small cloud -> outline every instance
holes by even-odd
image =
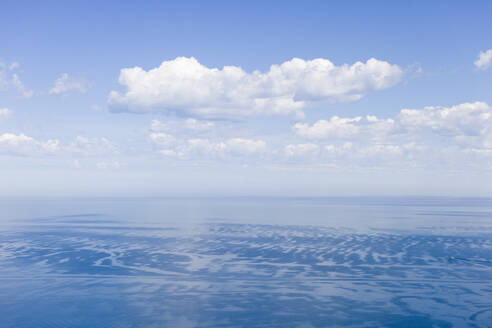
[[[320,150],[318,145],[309,143],[307,144],[290,144],[285,147],[284,151],[287,156],[287,157],[291,158],[296,157],[311,157],[316,156],[319,154]]]
[[[191,118],[181,121],[174,121],[162,122],[156,119],[152,120],[150,126],[150,130],[158,132],[160,131],[169,132],[181,132],[185,131],[198,132],[204,132],[209,131],[215,128],[215,123],[210,121],[203,121]]]
[[[0,121],[5,120],[7,120],[12,115],[13,111],[7,108],[0,108]]]
[[[170,157],[180,158],[184,156],[185,155],[181,152],[178,152],[174,150],[170,149],[164,149],[160,151],[159,152],[159,153],[165,156]]]
[[[22,97],[27,98],[31,98],[34,94],[35,93],[31,90],[28,90],[22,82],[17,74],[13,74],[12,77],[12,84],[21,95]]]
[[[240,138],[233,138],[226,141],[228,151],[238,154],[245,155],[250,155],[256,153],[263,153],[267,150],[267,145],[265,141],[261,140],[256,140]]]
[[[96,165],[98,169],[109,170],[116,170],[120,169],[121,165],[118,161],[104,161],[102,162],[98,162]]]
[[[63,73],[59,78],[55,80],[53,88],[49,89],[49,94],[60,94],[71,91],[77,91],[84,94],[87,90],[87,84],[85,81],[71,77],[67,73]]]
[[[343,118],[336,116],[331,117],[329,120],[320,120],[312,125],[305,123],[296,123],[293,127],[293,131],[299,136],[310,139],[352,139],[357,138],[362,139],[380,139],[392,133],[395,128],[395,121],[392,119],[380,119],[372,115],[368,115],[364,117],[359,116],[351,118]]]
[[[77,136],[74,141],[64,148],[66,152],[67,151],[71,153],[87,156],[105,155],[110,154],[114,154],[118,153],[117,146],[105,138],[89,138],[81,136]]]
[[[0,136],[0,153],[25,156],[44,155],[51,155],[57,153],[60,149],[60,145],[59,141],[55,139],[51,139],[46,141],[39,141],[22,133],[18,135],[11,133],[5,133]]]
[[[173,136],[168,134],[162,133],[151,133],[149,137],[151,141],[159,145],[164,146],[168,146],[172,145],[176,143],[176,138]]]
[[[479,57],[474,63],[474,65],[480,70],[485,70],[489,68],[492,64],[492,49],[490,49],[486,51],[482,51],[479,53]]]
[[[17,62],[12,62],[9,66],[9,70],[13,70],[19,67],[21,65]]]
[[[102,111],[104,108],[105,107],[95,104],[91,106],[91,109],[95,111]]]

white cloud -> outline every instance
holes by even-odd
[[[27,88],[21,80],[18,74],[13,72],[20,66],[18,62],[12,62],[11,64],[7,64],[0,62],[0,90],[4,91],[11,87],[12,87],[19,93],[21,97],[26,98],[30,98],[34,95],[34,91]]]
[[[325,120],[320,120],[311,126],[306,123],[298,123],[294,125],[293,130],[300,136],[312,139],[341,138],[351,138],[360,133],[360,127],[356,124],[362,120],[362,117],[348,118],[341,118],[337,116],[333,116],[329,121]]]
[[[474,63],[474,64],[478,69],[485,70],[489,68],[492,64],[492,49],[490,49],[486,51],[481,51],[478,58]]]
[[[112,154],[117,154],[118,152],[117,146],[106,138],[89,138],[81,136],[77,136],[74,141],[64,148],[65,151],[71,153],[88,156],[98,156]]]
[[[195,131],[204,131],[212,129],[215,127],[215,123],[207,121],[201,121],[191,118],[189,118],[184,121],[184,125],[187,129]]]
[[[5,120],[11,117],[13,111],[7,108],[0,108],[0,121]]]
[[[395,155],[403,155],[403,149],[410,149],[409,147],[392,144],[373,144],[367,145],[355,144],[351,142],[346,142],[339,146],[335,145],[328,145],[324,147],[325,154],[340,156],[348,156],[349,159],[356,160],[368,159],[372,157],[378,156]]]
[[[27,89],[17,74],[13,74],[12,77],[12,83],[15,88],[19,93],[22,97],[27,98],[31,98],[34,94],[35,93],[31,90]]]
[[[297,123],[292,128],[296,135],[316,142],[305,144],[290,144],[283,150],[288,157],[295,157],[311,163],[336,165],[340,167],[348,166],[362,166],[381,167],[385,166],[402,167],[429,167],[443,165],[457,169],[465,167],[490,167],[492,163],[492,108],[484,102],[475,102],[446,107],[436,106],[429,106],[419,109],[403,109],[393,118],[381,119],[371,115],[363,117],[343,118],[335,116],[328,120],[321,120],[313,124]],[[325,141],[331,141],[328,145],[321,145]]]
[[[165,146],[168,147],[174,145],[176,142],[176,138],[173,136],[168,134],[162,133],[151,133],[149,137],[151,141],[161,146]]]
[[[32,156],[30,155],[54,154],[60,150],[60,144],[58,140],[49,140],[44,142],[38,141],[31,137],[21,134],[3,133],[5,134],[0,135],[0,153],[13,155]]]
[[[215,127],[215,123],[208,121],[202,121],[191,118],[189,118],[183,121],[174,121],[162,122],[156,119],[151,121],[150,129],[153,131],[176,132],[180,132],[184,130],[188,130],[192,132],[203,132],[211,130]]]
[[[70,91],[77,91],[84,94],[87,90],[87,84],[85,81],[71,77],[67,73],[63,73],[60,77],[55,80],[54,85],[49,91],[50,94],[59,94],[64,93]]]
[[[95,111],[99,111],[103,110],[103,106],[102,106],[95,104],[91,106],[91,109]]]
[[[214,156],[224,154],[227,146],[224,142],[214,142],[204,138],[198,138],[192,139],[187,140],[187,145],[183,149],[187,154],[191,153],[192,154],[199,154],[212,155]]]
[[[347,142],[342,145],[331,145],[325,146],[321,162],[328,163],[334,166],[342,168],[352,167],[370,167],[374,168],[383,167],[390,167],[407,168],[415,163],[413,160],[419,153],[418,149],[407,148],[406,145],[394,144],[367,144]]]
[[[48,141],[41,143],[43,149],[48,152],[51,153],[52,153],[56,152],[60,150],[60,142],[57,140],[48,140]]]
[[[256,153],[264,153],[267,148],[266,142],[262,140],[255,140],[239,138],[233,138],[226,141],[227,150],[234,153],[248,155]]]
[[[184,153],[175,151],[176,150],[168,149],[162,149],[164,150],[160,150],[159,153],[165,156],[170,157],[181,158],[185,156]]]
[[[330,120],[320,120],[311,125],[304,123],[296,123],[293,127],[293,131],[298,135],[310,139],[345,139],[364,138],[374,140],[384,138],[394,130],[395,126],[395,121],[392,119],[379,119],[375,116],[368,115],[364,118],[360,116],[349,118],[343,118],[336,116],[331,117]]]
[[[265,153],[267,146],[266,141],[240,138],[232,138],[227,140],[215,142],[208,139],[188,139],[186,148],[185,148],[188,153],[196,153],[222,156],[226,154],[249,155]]]
[[[9,84],[8,78],[6,72],[4,70],[0,69],[0,90],[4,92]],[[0,67],[1,69],[1,65]]]
[[[0,61],[0,90],[4,91],[10,84],[12,79],[11,74],[9,71],[13,70],[18,67],[18,63],[16,62],[10,63],[12,64],[7,64]]]
[[[346,142],[342,144],[344,145],[339,146],[333,145],[326,145],[324,148],[325,152],[331,155],[339,155],[344,154],[349,151],[351,151],[353,147],[353,143],[351,142]]]
[[[441,138],[446,138],[448,143],[450,137],[459,145],[479,147],[488,147],[492,141],[492,108],[484,102],[475,102],[473,103],[465,103],[449,107],[429,106],[419,109],[403,109],[394,118],[380,119],[375,116],[369,115],[365,117],[342,118],[335,116],[328,120],[320,120],[311,125],[306,123],[296,123],[292,128],[296,135],[307,139],[318,140],[348,140],[368,144],[391,144],[397,141],[410,141],[418,139],[425,139],[429,143],[435,142],[430,137],[429,133]]]
[[[49,139],[45,141],[41,141],[22,133],[18,134],[10,133],[5,133],[0,135],[0,154],[7,155],[36,157],[51,156],[55,155],[59,158],[73,157],[75,155],[79,156],[102,157],[118,154],[117,146],[105,138],[90,138],[78,136],[71,142],[62,144],[58,139]],[[72,167],[78,166],[74,161]]]
[[[448,107],[429,106],[422,109],[403,109],[398,116],[399,124],[403,127],[413,131],[431,131],[437,135],[449,141],[449,137],[456,143],[461,146],[467,147],[492,148],[492,108],[487,104],[483,102],[476,102],[472,103],[465,103],[454,106]]]
[[[290,144],[286,146],[285,147],[284,151],[287,156],[292,158],[297,157],[303,158],[306,157],[313,157],[317,156],[320,152],[320,147],[315,144],[309,143],[307,144]]]
[[[428,106],[421,109],[402,109],[398,117],[398,121],[402,126],[413,129],[420,128],[428,128],[441,135],[456,136],[475,136],[490,132],[492,125],[492,110],[489,105],[483,102],[476,102],[472,103],[465,103],[450,107]]]
[[[170,124],[166,122],[162,122],[156,119],[151,121],[150,128],[151,131],[170,131],[171,129],[171,124]]]
[[[108,97],[109,108],[115,112],[133,112],[137,113],[154,112],[174,113],[183,116],[206,119],[239,119],[252,115],[281,115],[292,114],[303,118],[302,108],[316,101],[350,101],[359,99],[369,92],[391,87],[401,80],[404,71],[398,66],[372,58],[365,62],[357,62],[352,65],[336,66],[327,59],[304,60],[296,58],[278,65],[272,65],[268,72],[255,71],[249,74],[237,66],[226,66],[221,69],[205,67],[194,58],[179,57],[174,60],[164,61],[159,67],[146,71],[139,67],[121,69],[119,82],[126,90],[122,93],[113,90]]]
[[[267,145],[265,141],[259,140],[240,138],[232,138],[216,141],[204,138],[178,139],[174,136],[159,132],[149,134],[149,139],[155,144],[165,148],[158,151],[162,154],[169,157],[177,157],[181,158],[197,156],[197,155],[209,157],[223,157],[227,155],[232,155],[249,156],[257,154],[264,154],[267,150]]]
[[[9,70],[15,70],[15,69],[20,67],[20,64],[17,62],[12,62],[9,66]]]
[[[96,163],[96,167],[99,169],[106,170],[117,170],[121,168],[121,165],[119,161],[115,161],[115,160],[113,161],[104,161]]]
[[[362,154],[371,156],[378,155],[384,155],[388,154],[393,155],[398,155],[402,154],[402,150],[400,146],[399,145],[385,144],[375,144],[362,150]]]

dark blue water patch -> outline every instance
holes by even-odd
[[[179,273],[194,273],[193,261],[206,261],[209,266],[201,266],[200,272],[211,272],[215,275],[226,274],[239,270],[241,266],[252,269],[247,275],[303,272],[308,276],[331,273],[370,276],[405,277],[409,275],[420,275],[427,278],[472,276],[474,278],[487,276],[492,265],[491,240],[483,237],[471,237],[423,235],[351,234],[336,235],[329,229],[323,237],[317,230],[314,237],[309,237],[313,230],[292,227],[289,234],[283,228],[275,235],[275,227],[269,226],[253,225],[248,227],[253,235],[238,233],[231,236],[232,227],[211,227],[212,233],[202,233],[191,236],[176,236],[177,230],[165,231],[173,235],[165,237],[127,235],[119,233],[120,229],[115,229],[109,234],[106,229],[93,233],[84,228],[43,232],[25,232],[1,242],[0,247],[9,249],[11,256],[6,261],[22,267],[41,263],[50,271],[90,273],[105,272],[109,274],[116,268],[120,271],[157,273],[161,270]],[[269,237],[261,235],[261,231],[267,229]],[[17,248],[10,246],[17,244],[21,245]],[[223,234],[216,231],[228,231]]]
[[[164,325],[191,327],[219,327],[242,326],[261,327],[267,326],[290,327],[362,326],[395,327],[451,327],[452,323],[443,319],[438,319],[414,307],[409,301],[421,302],[430,301],[442,306],[450,305],[437,297],[414,296],[393,297],[389,303],[376,299],[360,299],[336,295],[326,295],[321,290],[317,294],[311,289],[305,292],[302,285],[288,290],[281,291],[269,285],[237,286],[218,284],[200,288],[178,287],[180,283],[170,281],[150,283],[138,281],[123,281],[88,279],[64,279],[56,281],[42,280],[47,291],[40,291],[32,281],[22,282],[11,289],[30,290],[29,297],[35,297],[41,292],[44,296],[44,302],[38,302],[28,298],[26,294],[11,295],[10,302],[6,302],[0,311],[6,323],[11,323],[17,327],[28,327],[36,322],[41,326],[66,325],[80,327],[89,325],[93,327],[130,327]],[[16,303],[22,300],[29,309],[29,316],[21,316],[16,310]],[[286,285],[285,281],[280,285]],[[56,309],[56,315],[52,312]]]

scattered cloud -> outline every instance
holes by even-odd
[[[492,110],[489,105],[483,102],[475,102],[473,103],[465,103],[450,107],[428,106],[421,109],[402,109],[398,117],[398,121],[404,126],[410,128],[428,128],[440,134],[453,136],[462,135],[478,135],[484,133],[490,126],[492,122]]]
[[[156,156],[186,160],[249,161],[273,164],[351,167],[396,167],[403,168],[436,166],[443,163],[458,169],[471,165],[475,167],[492,168],[492,108],[485,102],[472,102],[449,106],[428,106],[416,109],[402,109],[390,118],[379,118],[373,115],[346,117],[335,116],[312,123],[294,123],[291,132],[280,136],[267,134],[260,137],[252,137],[252,131],[224,130],[217,129],[218,122],[203,121],[192,118],[170,121],[152,120],[147,137],[147,144],[140,148],[134,147],[134,152],[147,153],[152,159]],[[37,140],[24,134],[4,133],[0,138],[0,154],[5,155],[28,156],[58,156],[67,160],[73,158],[86,158],[91,167],[103,169],[117,169],[120,162],[112,159],[114,155],[129,156],[120,153],[117,145],[105,138],[92,138],[80,136],[63,143],[56,139],[44,141]],[[11,111],[5,108],[0,110],[0,117],[10,115]],[[74,161],[71,166],[77,167]]]
[[[96,104],[95,104],[91,106],[91,109],[95,111],[99,111],[103,110],[104,107]]]
[[[22,133],[18,134],[10,133],[5,133],[0,135],[0,154],[6,155],[25,156],[29,156],[34,157],[39,156],[56,155],[62,158],[73,156],[105,157],[118,154],[118,150],[116,145],[105,138],[90,138],[78,136],[72,141],[64,144],[57,139],[50,139],[46,141],[41,141]]]
[[[77,136],[68,146],[64,147],[64,151],[72,153],[87,156],[97,156],[113,154],[117,154],[118,152],[117,146],[106,138],[89,138],[82,136]]]
[[[60,150],[60,144],[58,140],[49,140],[44,142],[35,140],[34,138],[21,134],[5,133],[0,136],[0,154],[14,155],[19,156],[46,155],[53,154]]]
[[[185,154],[180,152],[175,151],[177,150],[167,149],[162,149],[164,150],[160,150],[159,153],[167,157],[182,158],[186,155]]]
[[[9,85],[9,81],[8,77],[6,73],[2,68],[0,65],[0,89],[1,91],[5,91],[6,90],[8,85]]]
[[[304,115],[302,109],[315,102],[356,101],[369,92],[390,87],[398,83],[403,75],[403,71],[399,66],[372,58],[365,62],[357,62],[352,65],[337,66],[326,59],[305,60],[296,58],[278,65],[272,65],[267,72],[256,71],[249,73],[236,66],[226,66],[221,69],[205,67],[194,58],[179,57],[173,60],[163,62],[159,67],[146,71],[139,67],[121,69],[119,82],[126,90],[122,93],[113,90],[109,95],[108,102],[111,111],[141,113],[155,112],[172,113],[180,116],[203,119],[224,119],[235,120],[254,115],[293,115],[301,119]]]
[[[483,102],[476,102],[472,103],[465,103],[449,107],[429,106],[422,109],[403,109],[398,116],[398,120],[400,125],[412,131],[419,130],[429,130],[440,136],[448,138],[451,137],[457,142],[462,144],[488,148],[492,146],[492,108],[487,104]]]
[[[320,147],[318,145],[310,143],[306,143],[308,144],[290,144],[286,146],[285,147],[284,151],[287,156],[287,157],[294,158],[311,158],[316,156],[319,155],[320,151]]]
[[[192,139],[187,140],[186,146],[179,148],[187,154],[192,155],[201,155],[214,156],[223,155],[225,152],[227,147],[225,143],[221,141],[215,142],[205,138],[198,138]]]
[[[296,123],[293,127],[293,131],[298,135],[305,138],[322,140],[325,139],[358,139],[379,140],[388,138],[388,136],[396,131],[396,125],[394,119],[380,119],[372,115],[368,115],[364,117],[360,116],[349,118],[342,118],[335,115],[328,120],[320,120],[311,125],[304,123]]]
[[[80,79],[75,78],[64,72],[60,77],[55,80],[53,87],[49,90],[49,94],[60,94],[65,93],[71,91],[77,91],[84,94],[87,90],[87,82]]]
[[[203,156],[222,157],[229,155],[248,156],[262,154],[267,151],[267,143],[262,140],[258,140],[243,138],[232,138],[216,141],[205,138],[201,138],[179,139],[174,136],[160,132],[156,132],[149,135],[149,139],[157,146],[162,147],[158,152],[168,157],[187,158],[198,156]]]
[[[471,155],[492,160],[492,109],[485,102],[475,102],[446,107],[436,106],[429,106],[418,109],[403,109],[391,118],[380,118],[373,115],[350,117],[335,116],[312,123],[297,123],[292,126],[293,135],[286,135],[282,138],[270,138],[264,139],[220,137],[191,137],[186,134],[174,134],[176,121],[163,123],[157,120],[152,121],[149,137],[157,152],[167,157],[183,159],[200,158],[213,158],[226,159],[234,156],[253,157],[261,155],[262,161],[273,163],[285,161],[295,163],[306,163],[345,166],[368,166],[379,167],[390,165],[399,165],[403,167],[433,165],[443,160],[459,163],[461,159],[470,159]],[[187,124],[182,120],[179,124],[183,128]],[[299,138],[306,140],[299,143]]]
[[[155,132],[157,133],[151,133],[149,137],[151,141],[158,145],[167,147],[172,146],[177,143],[176,142],[176,138],[172,135],[160,132]]]
[[[231,152],[243,155],[247,155],[260,153],[264,153],[267,149],[267,145],[265,141],[261,140],[255,140],[240,138],[233,138],[228,140],[227,140],[226,144],[227,150]]]
[[[484,70],[488,69],[492,64],[492,49],[488,49],[490,50],[480,52],[478,58],[474,63],[474,65],[478,68],[476,69]]]
[[[9,66],[9,70],[13,70],[20,67],[20,64],[17,62],[12,62]]]
[[[150,127],[151,131],[175,132],[182,132],[183,130],[187,130],[191,132],[203,132],[212,130],[216,126],[214,122],[197,120],[192,118],[188,118],[183,121],[173,121],[163,122],[155,119],[151,121]]]
[[[17,73],[13,73],[21,66],[18,62],[13,62],[9,64],[4,63],[0,62],[0,90],[4,91],[11,87],[15,89],[21,97],[26,98],[30,98],[34,95],[34,91],[33,91],[26,87],[22,81]]]
[[[11,82],[11,72],[8,72],[11,70],[10,67],[13,67],[14,70],[17,64],[18,65],[19,64],[15,62],[15,66],[14,63],[8,64],[5,63],[0,61],[0,90],[4,91],[10,84]]]
[[[393,118],[381,119],[371,115],[363,117],[343,118],[334,116],[327,120],[320,120],[311,125],[306,123],[296,123],[292,128],[296,135],[310,140],[338,140],[336,139],[366,142],[388,143],[398,139],[417,139],[421,137],[429,137],[429,132],[438,137],[453,138],[456,142],[461,143],[465,141],[469,143],[473,142],[477,146],[477,141],[481,141],[483,147],[492,137],[492,108],[484,102],[475,102],[473,103],[465,103],[449,107],[429,106],[419,109],[403,109]]]
[[[34,92],[25,87],[25,86],[17,74],[13,74],[12,77],[12,83],[14,87],[23,98],[31,98],[34,94]]]
[[[330,120],[320,120],[311,126],[306,123],[298,123],[294,125],[293,129],[298,135],[312,139],[339,138],[351,138],[360,133],[360,127],[357,123],[361,121],[363,117],[347,118],[341,118],[337,116],[333,116]]]
[[[12,110],[11,110],[7,108],[0,108],[0,123],[2,120],[6,120],[11,117],[12,113],[13,113]]]
[[[266,142],[262,140],[258,140],[239,138],[232,138],[224,141],[217,141],[215,142],[208,139],[188,139],[186,146],[182,149],[185,153],[194,154],[211,154],[221,156],[228,154],[245,155],[244,156],[265,153],[267,146]]]
[[[96,163],[96,167],[99,169],[104,170],[117,170],[121,168],[121,165],[119,161],[112,160],[114,161],[103,161]]]
[[[470,164],[492,166],[492,108],[484,102],[472,102],[447,107],[437,106],[429,106],[419,109],[403,109],[392,118],[382,119],[370,115],[347,118],[334,116],[328,120],[320,120],[312,124],[296,123],[292,128],[296,136],[313,141],[314,143],[289,144],[284,150],[286,157],[321,163],[328,161],[333,164],[362,166],[366,165],[381,166],[397,163],[403,167],[412,166],[430,166],[444,161],[459,168],[466,161]],[[486,160],[487,164],[479,160]]]

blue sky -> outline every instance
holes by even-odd
[[[412,194],[492,196],[492,50],[491,2],[414,1],[410,3],[383,1],[305,2],[223,1],[138,2],[120,1],[90,2],[28,1],[1,1],[0,10],[0,169],[2,181],[0,195],[140,195],[405,195]]]

